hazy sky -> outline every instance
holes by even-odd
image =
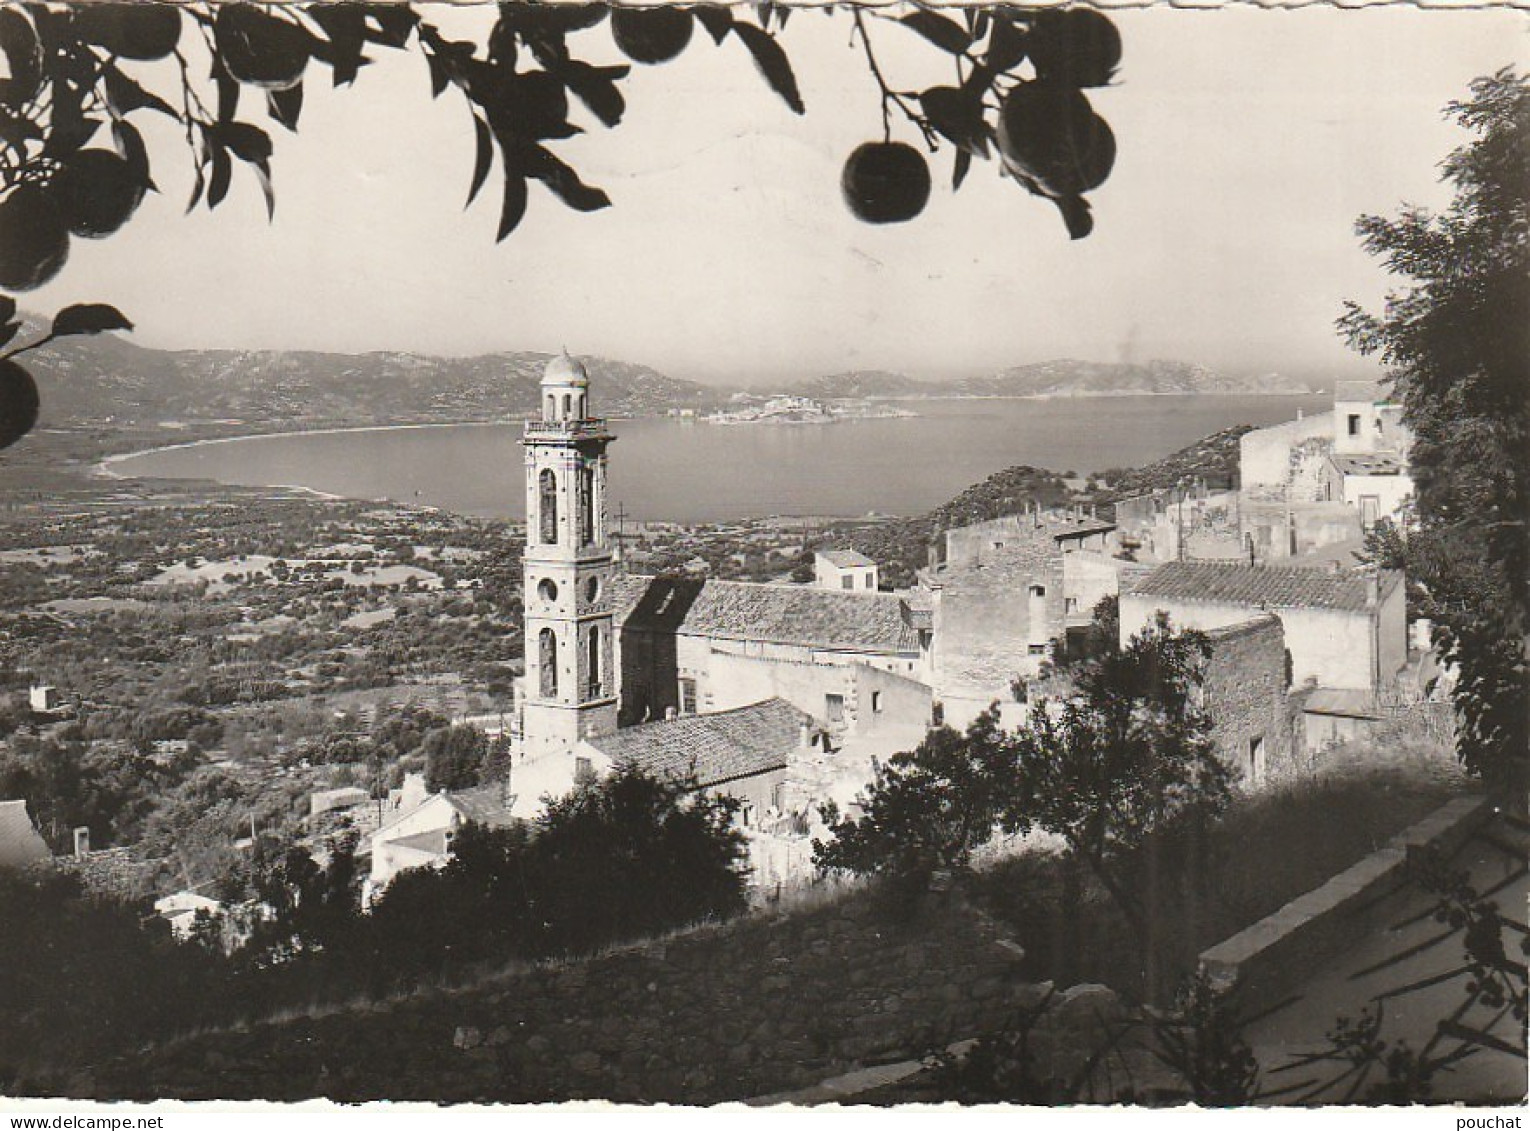
[[[497,171],[473,208],[462,210],[473,157],[472,125],[455,90],[432,102],[421,57],[387,52],[348,90],[310,81],[298,136],[275,129],[276,223],[268,225],[254,178],[236,167],[233,192],[215,214],[181,215],[191,179],[189,156],[169,129],[151,139],[160,187],[123,231],[106,241],[78,241],[58,281],[26,298],[32,310],[83,300],[113,301],[139,325],[134,341],[160,347],[288,347],[467,354],[505,349],[568,350],[649,364],[676,377],[741,382],[875,367],[941,378],[1053,358],[1179,358],[1228,369],[1330,374],[1357,364],[1332,331],[1344,297],[1376,305],[1387,282],[1351,234],[1357,214],[1446,203],[1436,164],[1465,137],[1439,115],[1472,77],[1530,57],[1525,13],[1388,7],[1359,10],[1134,10],[1115,13],[1126,47],[1118,84],[1090,95],[1117,134],[1120,154],[1112,178],[1094,194],[1096,233],[1070,243],[1054,208],[978,162],[959,194],[950,192],[950,150],[933,157],[936,188],[925,214],[909,224],[873,228],[853,220],[838,197],[839,167],[855,145],[880,133],[879,98],[843,14],[798,11],[783,36],[809,111],[799,119],[764,85],[737,41],[717,47],[699,30],[682,58],[661,67],[634,67],[625,122],[611,131],[586,116],[589,135],[553,146],[615,205],[589,216],[570,212],[536,184],[522,228],[496,247]],[[874,23],[871,33],[891,82],[911,90],[949,80],[945,58],[903,29]],[[576,55],[616,61],[605,27],[575,36]],[[460,24],[475,16],[431,10],[431,17]]]

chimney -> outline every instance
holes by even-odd
[[[90,853],[90,832],[88,826],[81,826],[73,829],[73,855],[77,858],[82,858]]]
[[[1367,571],[1366,576],[1366,605],[1368,609],[1375,609],[1379,603],[1379,575],[1374,571]]]
[[[813,736],[812,725],[808,720],[804,719],[799,723],[799,749],[808,750],[812,748],[813,744]]]
[[[678,716],[678,712],[676,706],[668,706],[665,710],[665,720],[670,721],[676,719]]]

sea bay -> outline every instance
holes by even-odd
[[[1039,399],[957,399],[902,402],[918,416],[844,421],[832,424],[722,425],[671,418],[614,419],[610,477],[611,502],[636,519],[707,522],[772,515],[857,516],[872,513],[911,515],[928,511],[996,471],[1019,463],[1084,474],[1146,463],[1220,429],[1239,423],[1264,426],[1330,407],[1331,397],[1313,396],[1113,396]],[[238,485],[297,485],[342,496],[426,505],[484,518],[522,518],[524,483],[519,424],[467,424],[255,436],[161,449],[115,459],[110,471],[125,476],[213,480]]]

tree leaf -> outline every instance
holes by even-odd
[[[488,124],[475,114],[473,117],[476,147],[474,169],[466,204],[470,205],[484,184],[492,163],[493,139]]]
[[[1062,215],[1071,239],[1076,240],[1085,238],[1092,232],[1094,225],[1090,207],[1081,195],[1053,199]]]
[[[23,327],[21,321],[7,321],[0,325],[0,347],[7,345]]]
[[[19,108],[37,94],[42,78],[43,54],[38,38],[31,25],[19,10],[11,6],[0,8],[0,50],[7,59],[10,78],[0,82],[0,101]]]
[[[249,163],[256,175],[266,206],[269,220],[274,219],[274,190],[269,162],[265,159],[259,159]]]
[[[570,207],[582,212],[596,211],[608,207],[611,201],[602,189],[584,184],[575,171],[543,147],[534,146],[526,154],[526,174],[540,181],[561,200]]]
[[[180,121],[180,114],[158,96],[148,91],[114,65],[108,63],[104,69],[106,97],[109,105],[115,112],[114,116],[120,116],[142,108],[152,109]]]
[[[615,82],[630,73],[630,67],[624,65],[597,67],[578,60],[571,60],[563,73],[569,88],[606,127],[613,127],[619,124],[625,111],[625,99]]]
[[[777,41],[768,33],[753,25],[745,23],[734,23],[731,28],[750,52],[759,70],[769,84],[782,98],[793,111],[799,115],[806,112],[788,57]]]
[[[232,171],[232,163],[227,151],[220,147],[215,147],[211,155],[212,171],[208,186],[207,199],[209,210],[215,209],[225,198],[230,186]]]
[[[526,211],[528,195],[526,180],[519,172],[507,167],[505,173],[501,212],[495,239],[497,243],[502,241],[518,226]]]
[[[233,121],[237,113],[240,91],[240,85],[229,73],[219,57],[214,56],[211,75],[217,89],[217,120],[221,122]]]
[[[248,123],[240,122],[226,122],[215,127],[215,135],[239,160],[251,163],[270,160],[273,150],[271,139],[265,131]]]
[[[445,91],[450,81],[450,77],[444,56],[436,50],[425,52],[425,59],[431,82],[432,98],[436,98]]]
[[[90,303],[86,304],[74,304],[66,307],[55,316],[50,333],[55,338],[80,335],[87,335],[116,330],[133,330],[133,324],[112,305]]]
[[[269,91],[267,97],[268,110],[269,116],[290,131],[296,132],[303,103],[303,86],[300,82],[287,89]]]
[[[996,73],[1003,73],[1020,64],[1027,56],[1026,36],[1002,15],[996,15],[992,22],[992,29],[985,58],[986,65]]]
[[[918,33],[930,42],[951,54],[961,54],[971,45],[971,36],[962,26],[950,18],[925,9],[918,9],[898,21]]]
[[[0,294],[0,322],[5,322],[10,320],[14,316],[17,309],[17,305],[15,299],[7,295]]]
[[[366,33],[369,40],[383,46],[400,50],[406,46],[411,32],[415,29],[419,21],[418,15],[405,3],[367,3],[359,6],[367,21]]]
[[[972,157],[970,151],[965,148],[958,148],[955,155],[953,173],[953,191],[959,190],[970,168]]]
[[[731,13],[726,7],[709,4],[697,6],[691,9],[694,16],[719,46],[734,25]]]
[[[987,127],[984,119],[980,92],[942,86],[929,88],[919,95],[920,104],[930,125],[960,148],[985,156],[988,152]]]
[[[206,187],[206,181],[203,163],[199,162],[194,166],[194,186],[186,207],[186,212],[190,213],[201,200]]]

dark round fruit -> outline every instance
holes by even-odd
[[[690,12],[672,7],[649,8],[613,8],[610,17],[612,32],[616,45],[626,57],[638,63],[655,64],[670,60],[682,52],[691,38],[693,21]]]
[[[931,176],[923,155],[907,144],[895,142],[866,142],[854,151],[844,166],[841,187],[846,204],[858,219],[871,223],[892,223],[910,220],[922,212],[931,194]]]
[[[1100,186],[1109,175],[1117,152],[1114,136],[1106,121],[1093,112],[1085,95],[1073,86],[1047,81],[1017,84],[1006,96],[1000,111],[997,139],[1005,165],[1016,175],[1033,182],[1049,196],[1074,196]]]
[[[1089,9],[1048,9],[1038,12],[1027,42],[1028,53],[1039,77],[1081,87],[1102,86],[1110,81],[1121,59],[1122,43],[1118,28],[1105,14]]]
[[[295,24],[270,14],[258,7],[247,3],[230,3],[219,7],[214,29],[216,43],[222,60],[230,75],[241,82],[269,89],[289,89],[299,82],[310,56],[311,41],[307,32]]]
[[[0,448],[9,447],[31,430],[37,420],[40,402],[37,388],[31,375],[14,360],[0,360]]]
[[[146,2],[129,3],[95,2],[80,5],[74,9],[73,28],[81,39],[97,44],[116,56],[137,60],[152,60],[168,56],[178,44],[182,18],[177,8],[168,3]]]
[[[68,157],[53,178],[51,188],[65,222],[73,235],[88,238],[102,238],[118,230],[136,210],[144,194],[145,186],[141,176],[135,172],[130,162],[112,151],[103,149],[83,149]]]
[[[38,185],[24,184],[11,191],[0,203],[0,289],[23,291],[39,287],[54,277],[67,259],[69,247],[69,232],[61,211],[50,193]]]

